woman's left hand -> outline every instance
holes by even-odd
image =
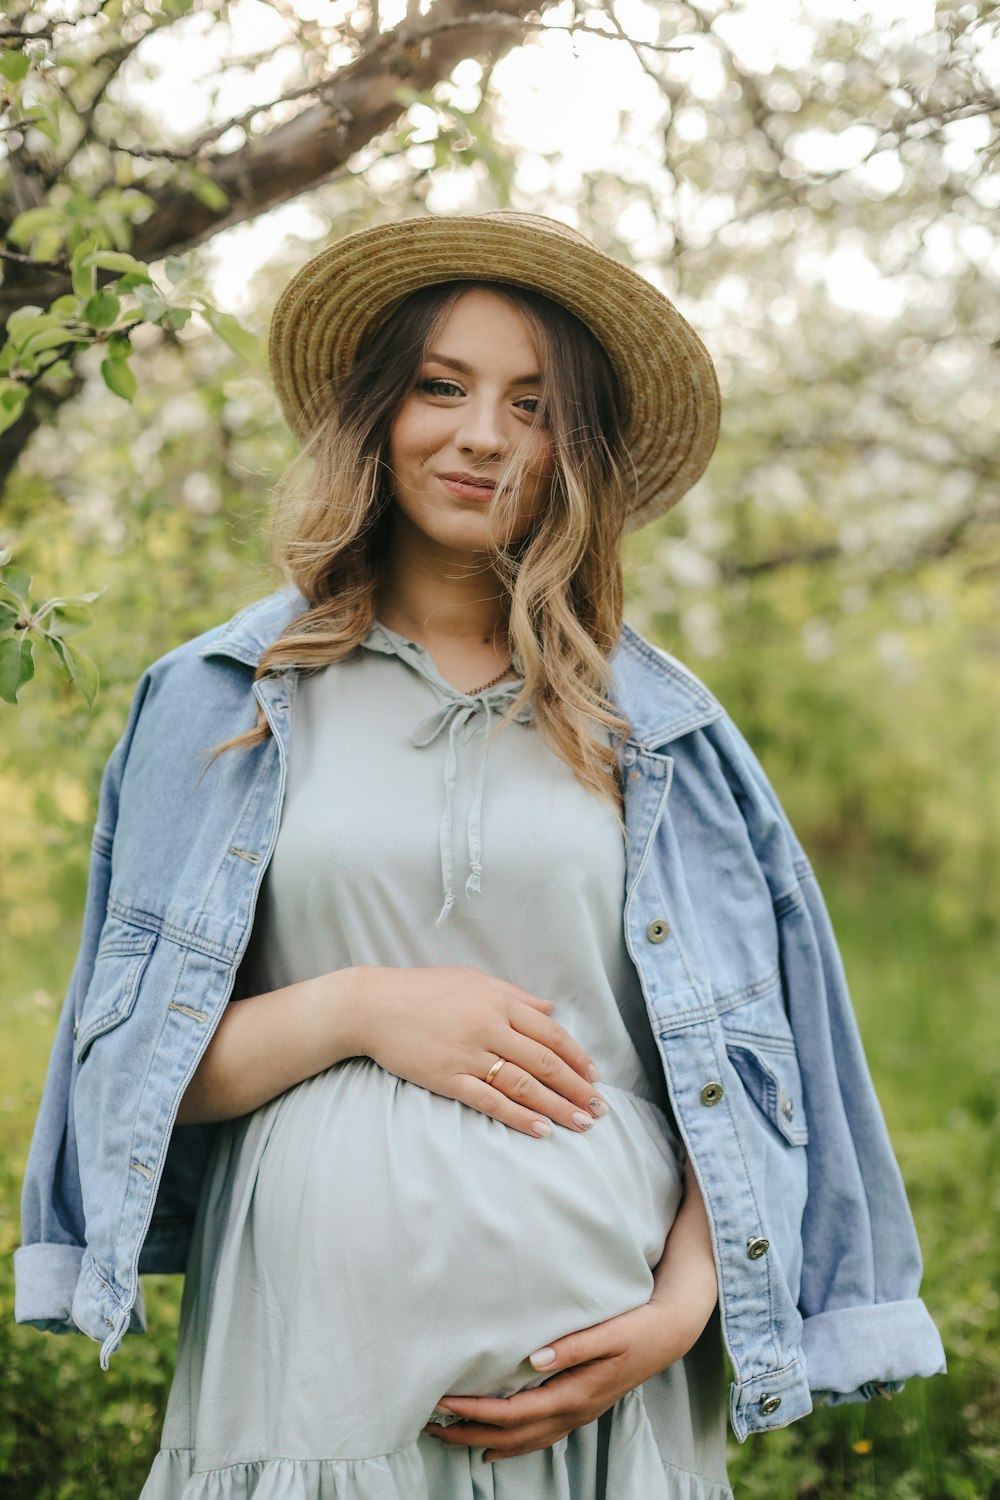
[[[702,1331],[712,1308],[699,1320],[699,1312],[677,1306],[678,1299],[655,1300],[586,1329],[565,1336],[549,1347],[555,1356],[547,1363],[532,1355],[532,1364],[540,1371],[557,1372],[540,1386],[506,1398],[445,1396],[438,1405],[461,1416],[463,1421],[445,1426],[430,1422],[423,1430],[446,1444],[485,1448],[484,1461],[521,1455],[550,1446],[573,1430],[595,1420],[630,1391],[687,1353]]]

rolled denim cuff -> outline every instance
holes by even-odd
[[[921,1298],[902,1301],[864,1305],[824,1312],[804,1320],[802,1344],[810,1390],[814,1392],[817,1404],[834,1404],[896,1393],[905,1379],[946,1373],[946,1360],[940,1336]]]
[[[16,1248],[14,1255],[15,1285],[15,1322],[29,1324],[46,1332],[78,1332],[71,1309],[81,1270],[83,1248],[75,1245],[54,1243],[38,1243]]]

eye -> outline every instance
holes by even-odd
[[[518,408],[530,414],[537,414],[540,409],[541,398],[538,396],[529,396],[519,399],[516,404]]]
[[[462,396],[465,391],[455,382],[445,378],[438,377],[424,379],[417,382],[416,389],[420,392],[431,396],[449,398]]]

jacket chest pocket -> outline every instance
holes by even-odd
[[[725,1039],[727,1055],[748,1096],[778,1133],[791,1145],[808,1144],[809,1134],[803,1106],[801,1074],[794,1046],[757,1037],[727,1033]]]
[[[157,940],[155,932],[109,916],[102,931],[90,980],[74,1025],[75,1061],[81,1063],[95,1040],[115,1027],[128,1017],[134,1005],[140,982]]]

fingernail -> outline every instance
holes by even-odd
[[[574,1123],[582,1130],[590,1129],[594,1122],[593,1118],[580,1112],[575,1112],[572,1117]]]
[[[546,1120],[537,1119],[532,1122],[531,1129],[537,1136],[542,1137],[550,1135],[552,1128],[551,1123]]]
[[[600,1072],[594,1064],[590,1064],[587,1071],[590,1081],[595,1082],[599,1081],[600,1077]]]
[[[530,1355],[529,1361],[536,1369],[546,1367],[555,1361],[555,1350],[550,1347],[546,1347]]]
[[[609,1108],[606,1102],[602,1098],[594,1097],[589,1102],[589,1108],[592,1115],[596,1117],[601,1117],[609,1113]]]

